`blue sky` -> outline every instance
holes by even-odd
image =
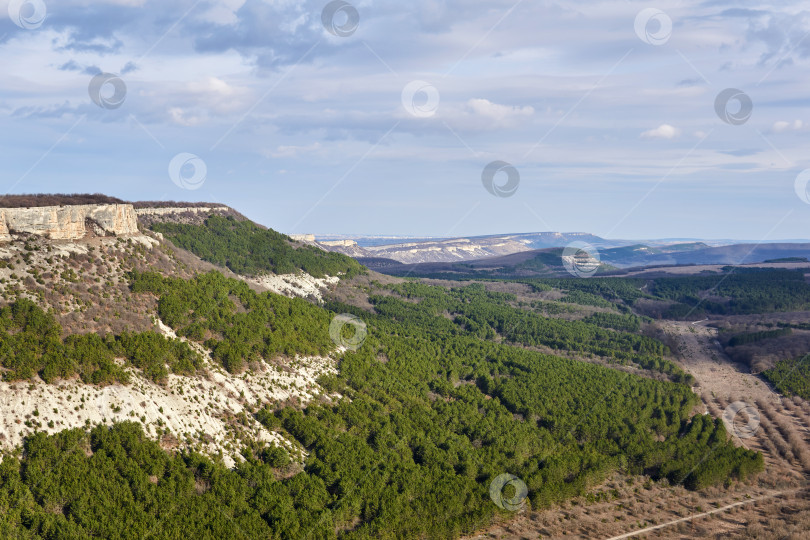
[[[583,231],[614,238],[696,237],[764,240],[810,237],[810,208],[793,190],[797,174],[810,167],[810,98],[807,90],[810,47],[810,13],[801,2],[762,3],[741,1],[579,2],[472,0],[359,1],[331,5],[333,26],[323,24],[326,1],[214,0],[0,0],[0,114],[3,164],[0,185],[3,193],[101,192],[132,200],[205,200],[229,204],[259,222],[288,233],[398,234],[443,236],[538,231]],[[501,198],[482,185],[483,169],[494,160],[511,164],[520,177],[517,190]],[[729,87],[741,90],[754,107],[742,122],[725,122],[716,108],[716,96]],[[169,175],[169,165],[178,154],[197,156],[198,170],[187,164],[179,181]],[[91,98],[90,81],[101,73],[120,78],[118,97],[109,83]],[[736,116],[739,100],[720,110]],[[355,29],[346,13],[360,18]],[[506,183],[505,169],[494,178]]]

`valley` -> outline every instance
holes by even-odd
[[[0,249],[0,406],[3,434],[0,490],[9,500],[0,529],[5,535],[54,529],[82,537],[102,508],[56,486],[74,484],[77,472],[110,455],[118,468],[138,471],[125,489],[120,476],[92,477],[100,493],[126,489],[142,535],[158,526],[166,530],[217,530],[223,537],[235,522],[246,536],[349,538],[442,536],[465,538],[617,537],[650,534],[661,536],[739,534],[743,526],[800,530],[808,518],[806,475],[810,467],[810,404],[797,396],[780,395],[746,363],[733,364],[725,350],[767,370],[778,366],[773,350],[795,350],[810,298],[801,263],[767,263],[687,273],[653,271],[619,277],[563,278],[556,274],[444,279],[447,273],[415,270],[406,278],[377,273],[344,256],[257,225],[230,208],[205,203],[135,204],[128,208],[139,224],[118,232],[85,219],[84,229],[69,224],[67,237],[56,230],[14,231]],[[518,513],[499,508],[486,489],[502,473],[512,474],[527,487]],[[193,512],[159,516],[151,508],[172,486],[175,473],[187,480],[176,498]],[[751,404],[759,422],[753,436],[739,436],[744,412],[730,420],[724,413],[737,400]],[[39,481],[30,468],[58,470],[59,484]],[[215,505],[227,509],[229,518],[206,511]],[[563,266],[550,251],[542,264]],[[780,323],[797,329],[768,333]],[[757,352],[762,338],[769,352]]]

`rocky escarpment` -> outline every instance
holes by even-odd
[[[100,204],[98,205],[82,205],[52,206],[25,208],[0,208],[0,241],[11,241],[14,233],[28,233],[56,240],[77,240],[86,237],[89,230],[99,236],[122,236],[139,234],[137,219],[133,206],[129,204]]]
[[[135,211],[140,224],[148,228],[157,223],[165,223],[165,222],[196,225],[201,225],[210,215],[228,216],[232,216],[238,219],[245,219],[242,215],[225,205],[213,205],[209,206],[177,206],[155,207],[142,207],[138,206]]]

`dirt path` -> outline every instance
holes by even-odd
[[[705,326],[706,320],[694,323],[684,322],[667,322],[664,326],[665,331],[676,336],[681,346],[678,356],[678,360],[682,367],[697,379],[699,386],[694,389],[699,395],[707,393],[717,396],[741,396],[750,401],[764,399],[770,402],[780,401],[780,396],[758,377],[751,374],[747,366],[734,363],[726,356],[717,340],[717,330]]]
[[[737,502],[709,511],[689,516],[661,524],[630,532],[617,536],[612,537],[606,540],[621,540],[632,537],[642,535],[661,529],[682,523],[698,519],[720,513],[725,512],[737,507],[754,503],[764,500],[785,495],[786,491],[781,491],[775,493],[762,496]],[[796,492],[800,490],[792,490],[792,492]]]
[[[682,367],[696,378],[698,384],[694,388],[709,413],[718,418],[725,417],[727,426],[737,444],[763,452],[767,465],[775,467],[785,474],[803,482],[810,468],[810,405],[803,401],[784,398],[773,390],[768,383],[759,377],[750,373],[748,366],[734,363],[726,356],[717,340],[717,329],[705,327],[705,321],[692,323],[682,322],[667,322],[664,326],[665,331],[675,336],[680,345],[678,360]]]

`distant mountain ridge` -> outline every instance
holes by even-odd
[[[474,260],[502,256],[544,248],[561,247],[577,241],[599,246],[614,246],[616,243],[588,233],[575,232],[571,233],[547,232],[525,233],[453,238],[423,239],[400,239],[394,243],[379,243],[384,239],[372,237],[359,237],[352,239],[341,237],[323,237],[316,239],[313,243],[329,251],[336,251],[358,259],[388,259],[407,264],[455,262]],[[300,240],[304,238],[295,237]]]
[[[336,251],[352,257],[372,268],[379,269],[386,268],[395,272],[416,270],[413,265],[439,265],[419,269],[427,271],[448,271],[455,263],[492,268],[519,265],[519,274],[527,270],[527,265],[539,270],[541,265],[551,266],[549,255],[560,256],[555,251],[579,241],[598,250],[602,263],[620,269],[648,266],[696,264],[742,264],[765,261],[770,259],[803,258],[810,255],[810,242],[782,242],[762,243],[690,239],[644,240],[607,239],[588,233],[535,232],[451,238],[417,238],[360,236],[351,238],[347,236],[322,236],[308,235],[295,238],[330,251]],[[408,265],[407,269],[397,269],[397,265]]]
[[[602,264],[601,272],[621,273],[633,269],[685,265],[739,265],[756,263],[791,262],[797,263],[810,258],[810,243],[747,244],[713,247],[697,243],[658,248],[642,245],[637,245],[599,250],[599,257]],[[543,277],[568,276],[562,261],[563,248],[556,247],[537,250],[529,250],[502,256],[456,262],[432,262],[413,264],[402,264],[392,259],[370,258],[359,258],[358,261],[370,268],[387,274],[418,276],[471,276],[503,278]]]

